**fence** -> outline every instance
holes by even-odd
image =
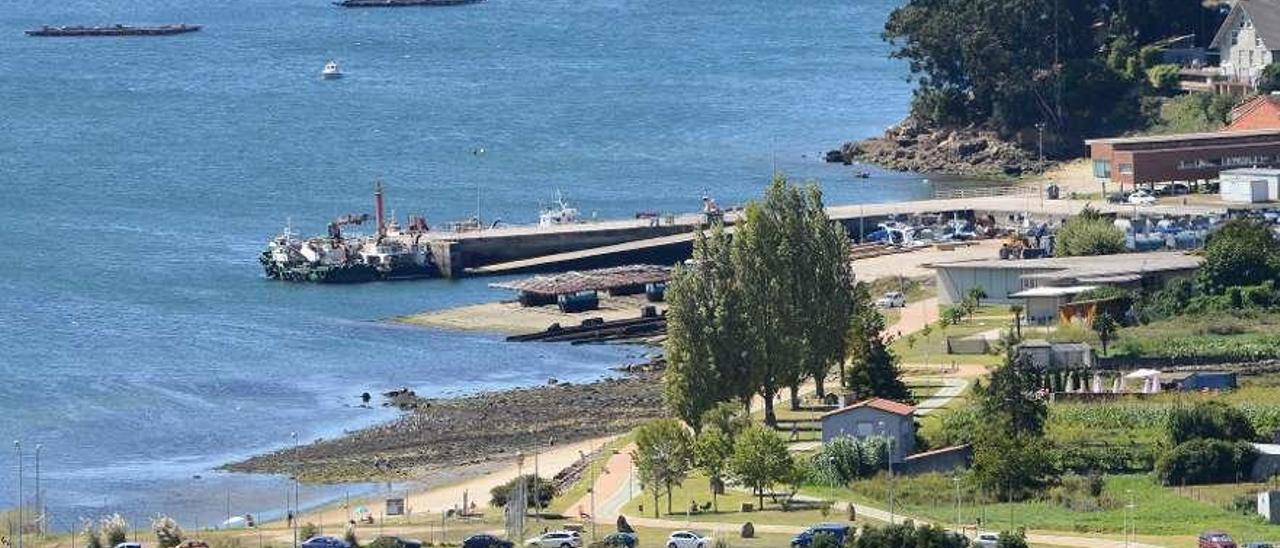
[[[934,200],[946,200],[1011,196],[1039,196],[1040,190],[1036,187],[1024,185],[1009,185],[1005,186],[955,188],[935,191]]]

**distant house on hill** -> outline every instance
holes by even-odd
[[[851,437],[860,439],[888,437],[892,439],[892,462],[900,463],[915,450],[915,427],[913,406],[882,398],[871,398],[828,412],[821,417],[822,437],[824,443],[840,437]]]
[[[1237,0],[1210,44],[1210,49],[1218,51],[1223,75],[1230,79],[1255,87],[1263,69],[1275,59],[1280,59],[1280,4],[1280,0]]]

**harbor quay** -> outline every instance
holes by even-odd
[[[686,214],[648,219],[614,220],[545,226],[534,225],[502,227],[462,232],[430,231],[414,237],[428,242],[441,276],[454,277],[606,267],[639,263],[672,264],[690,256],[696,229],[706,226],[706,214]],[[1017,195],[952,198],[873,204],[837,205],[826,208],[830,217],[844,225],[853,239],[858,240],[888,220],[925,215],[934,215],[969,220],[988,216],[998,219],[1032,215],[1040,220],[1058,220],[1074,215],[1087,206],[1118,217],[1207,215],[1226,213],[1226,206],[1210,204],[1165,204],[1146,206],[1092,202],[1081,200],[1048,200],[1029,193]],[[740,214],[736,211],[723,212],[724,223],[731,228]]]

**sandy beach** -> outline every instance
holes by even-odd
[[[643,307],[653,305],[660,314],[665,308],[665,303],[649,303],[643,295],[611,296],[601,294],[599,309],[576,313],[563,313],[554,305],[531,307],[524,307],[515,301],[501,301],[451,308],[392,318],[391,321],[408,324],[458,330],[495,332],[511,335],[537,332],[557,323],[564,327],[579,325],[584,319],[599,318],[609,321],[624,319],[639,318]]]

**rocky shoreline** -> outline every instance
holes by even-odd
[[[966,176],[997,177],[1014,177],[1043,172],[1045,168],[1037,159],[1038,153],[1002,137],[995,132],[973,128],[959,129],[935,128],[909,117],[902,122],[887,129],[882,136],[842,144],[840,149],[827,152],[826,161],[850,164],[856,162],[867,163],[898,171],[909,171],[921,173],[946,173]],[[1030,139],[1034,149],[1034,134]]]
[[[359,430],[331,440],[321,440],[296,448],[283,449],[222,467],[234,472],[297,474],[304,482],[319,483],[389,481],[436,475],[447,469],[479,467],[512,459],[517,451],[546,446],[547,442],[568,443],[625,432],[641,423],[663,415],[659,371],[639,371],[620,377],[582,384],[549,381],[546,386],[514,389],[455,398],[420,398],[408,390],[387,392],[384,405],[399,407],[405,414],[388,423]]]

